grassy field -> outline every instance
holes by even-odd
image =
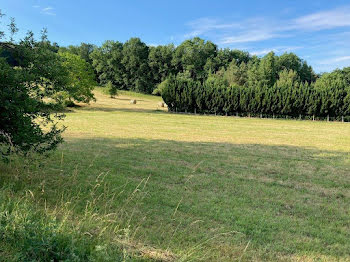
[[[14,254],[22,261],[23,250],[31,254],[32,238],[42,244],[43,238],[32,236],[39,232],[46,231],[47,245],[83,246],[85,258],[96,261],[313,261],[350,261],[350,125],[346,123],[301,121],[172,114],[158,107],[159,97],[122,92],[115,100],[96,90],[97,102],[73,109],[64,120],[67,129],[64,135],[65,143],[48,157],[36,160],[19,158],[15,159],[9,164],[0,164],[1,185],[0,204],[0,232],[8,232],[7,242],[0,236],[0,260],[15,261]],[[131,97],[136,97],[137,105],[128,103]],[[29,224],[22,229],[18,234],[18,227]],[[28,230],[33,230],[30,236],[25,235]]]

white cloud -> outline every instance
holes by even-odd
[[[350,56],[341,56],[339,57],[333,58],[319,61],[318,63],[321,65],[325,65],[334,64],[341,62],[343,62],[350,61]]]
[[[191,28],[191,31],[183,36],[185,38],[191,38],[197,36],[211,37],[214,41],[224,45],[236,44],[237,43],[258,42],[276,38],[293,36],[301,31],[316,31],[341,27],[350,27],[350,6],[344,6],[346,7],[336,9],[318,12],[288,20],[272,20],[268,18],[263,18],[259,17],[241,20],[242,21],[223,22],[222,20],[210,18],[201,18],[186,24]]]
[[[219,44],[230,44],[241,43],[252,42],[261,41],[277,37],[278,35],[272,32],[260,30],[255,30],[257,31],[252,30],[247,32],[242,33],[235,36],[223,37],[219,42]]]
[[[186,38],[194,37],[199,36],[214,30],[222,30],[229,29],[240,28],[240,25],[236,23],[220,23],[218,20],[209,18],[202,18],[198,19],[188,23],[187,25],[192,28],[192,31],[186,34],[185,37]]]
[[[41,11],[42,14],[51,15],[56,15],[54,12],[54,8],[52,7],[44,7],[46,8],[42,8]]]
[[[304,16],[298,18],[293,20],[292,27],[296,29],[315,30],[321,30],[334,28],[341,27],[350,26],[350,7],[345,7],[341,8],[337,8],[332,10],[324,11],[319,12]]]
[[[260,56],[261,55],[265,55],[272,51],[279,54],[287,52],[295,51],[295,50],[303,48],[302,46],[279,46],[271,48],[270,48],[258,50],[250,50],[250,53],[254,55]]]
[[[272,49],[264,49],[260,50],[254,50],[249,52],[253,55],[262,56],[260,55],[265,55],[272,51],[276,52]]]
[[[260,18],[246,19],[239,22],[225,23],[217,19],[207,18],[203,18],[196,20],[186,24],[191,27],[192,31],[184,35],[184,38],[189,38],[197,36],[208,36],[212,37],[214,41],[220,44],[227,45],[241,43],[261,41],[281,36],[274,30],[275,26],[271,22],[264,18]]]
[[[36,9],[40,9],[40,13],[42,14],[54,16],[57,14],[54,12],[54,8],[50,6],[42,8],[40,7],[42,6],[36,5],[31,6]]]

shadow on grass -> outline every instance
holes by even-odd
[[[143,102],[146,100],[138,99],[137,98],[137,97],[124,98],[120,98],[117,97],[115,98],[116,100],[125,101],[135,100]]]
[[[77,202],[76,214],[79,214],[79,198],[85,198],[84,192],[101,174],[105,174],[108,182],[115,192],[123,191],[113,203],[115,211],[122,206],[125,213],[132,213],[131,226],[139,228],[134,237],[161,249],[186,250],[210,238],[199,252],[207,252],[206,257],[223,261],[232,261],[232,256],[242,253],[245,246],[250,242],[249,249],[245,251],[247,259],[257,257],[273,260],[282,255],[296,255],[309,254],[348,258],[350,247],[350,224],[348,213],[350,202],[349,157],[348,153],[289,146],[275,146],[252,144],[239,144],[200,142],[185,142],[168,140],[120,139],[98,138],[94,139],[70,139],[51,157],[46,160],[38,172],[45,172],[46,191],[44,197],[48,203],[54,203],[63,192],[70,192]],[[145,192],[144,198],[130,204],[128,198],[141,182],[146,180],[148,184],[138,190]],[[76,174],[76,183],[58,183]],[[105,205],[102,200],[94,205]]]
[[[167,113],[169,112],[159,109],[158,110],[155,106],[155,109],[136,108],[126,108],[108,107],[83,107],[79,110],[90,111],[113,112],[123,112],[142,113]]]

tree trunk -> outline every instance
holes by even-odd
[[[343,123],[344,121],[344,116],[341,117],[342,121]]]
[[[262,115],[263,114],[260,114],[260,118],[263,118]]]
[[[327,122],[329,122],[329,115],[327,115]]]
[[[194,114],[196,114],[196,107],[194,110]]]
[[[300,113],[299,115],[299,119],[300,121],[302,117]]]
[[[315,115],[312,116],[313,121],[315,121]]]
[[[237,111],[236,113],[236,117],[238,117],[239,116]]]
[[[273,112],[273,119],[275,119],[275,114]]]

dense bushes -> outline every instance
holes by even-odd
[[[281,116],[302,117],[334,117],[340,119],[342,117],[350,114],[350,84],[348,81],[349,77],[347,73],[349,69],[343,69],[323,76],[317,80],[315,84],[306,82],[302,83],[297,73],[292,70],[284,70],[280,72],[278,79],[272,86],[259,82],[255,85],[240,86],[234,83],[230,84],[222,77],[217,75],[211,76],[204,82],[178,76],[170,77],[162,93],[162,97],[167,104],[170,111],[200,113],[205,113],[225,115],[234,115],[238,113],[248,115]]]
[[[288,53],[278,56],[271,52],[262,58],[254,57],[249,57],[245,60],[233,59],[227,67],[223,66],[217,71],[211,71],[206,78],[193,77],[192,73],[181,72],[169,78],[162,88],[162,96],[171,111],[231,115],[236,114],[251,115],[303,117],[314,118],[314,117],[343,119],[350,114],[350,67],[317,77],[310,66],[294,54]]]

